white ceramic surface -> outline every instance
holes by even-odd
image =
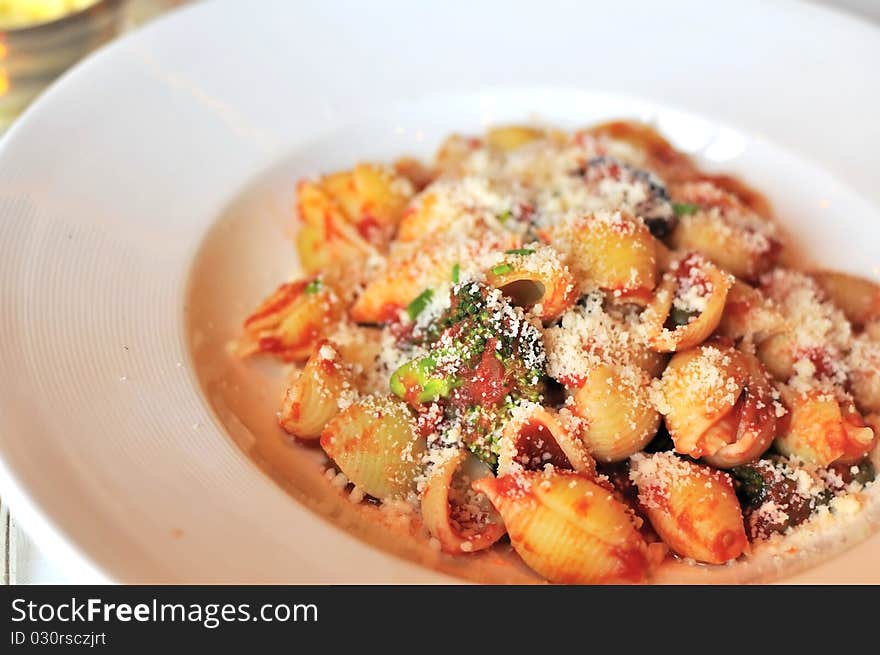
[[[0,145],[0,443],[0,487],[31,534],[84,578],[130,581],[321,582],[413,582],[449,579],[366,545],[296,503],[235,445],[203,396],[189,352],[187,302],[190,270],[211,227],[255,179],[273,209],[254,217],[255,234],[228,253],[237,287],[268,285],[293,264],[269,230],[289,196],[293,180],[269,172],[303,173],[370,157],[429,151],[444,132],[508,120],[538,119],[572,125],[614,115],[654,120],[679,145],[718,167],[738,173],[768,193],[782,219],[817,261],[877,277],[880,192],[874,181],[880,166],[880,88],[871,83],[880,54],[880,32],[845,16],[790,2],[746,2],[710,7],[698,2],[532,3],[330,3],[309,7],[266,1],[256,16],[250,3],[209,3],[184,10],[110,46],[68,74],[25,114]],[[876,537],[799,576],[799,580],[880,582]],[[259,234],[269,234],[262,266],[235,274],[232,266]]]

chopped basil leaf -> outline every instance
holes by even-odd
[[[322,282],[320,278],[316,278],[308,283],[305,287],[304,292],[309,295],[313,295],[319,292],[322,288]]]
[[[491,271],[493,275],[503,275],[509,273],[515,269],[511,264],[505,262],[492,268]]]
[[[457,262],[452,268],[452,273],[451,278],[453,283],[458,283],[460,279],[460,266]]]
[[[673,203],[673,209],[677,217],[678,216],[691,215],[697,212],[700,208],[698,205],[690,203]]]
[[[420,313],[424,310],[431,301],[434,293],[431,288],[425,290],[411,302],[409,304],[406,309],[409,316],[414,321]]]
[[[519,255],[530,255],[535,253],[535,249],[522,248],[517,249],[513,249],[507,250],[506,249],[505,254]]]
[[[507,222],[512,216],[513,215],[512,210],[507,209],[498,216],[499,223],[500,222],[503,224]]]

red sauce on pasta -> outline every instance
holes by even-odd
[[[317,236],[297,242],[310,273],[321,277],[284,284],[245,321],[244,357],[263,350],[285,361],[304,362],[325,344],[332,354],[290,384],[316,383],[316,388],[294,387],[278,420],[291,434],[319,441],[337,469],[327,471],[337,487],[374,485],[386,503],[438,485],[429,479],[448,454],[482,468],[475,487],[468,481],[457,492],[462,510],[451,522],[460,533],[470,520],[470,490],[482,488],[509,529],[511,541],[526,563],[552,582],[642,581],[667,547],[682,556],[716,564],[738,558],[748,547],[742,512],[752,537],[805,520],[816,504],[781,503],[793,490],[767,479],[783,458],[800,475],[797,448],[778,444],[800,430],[798,448],[832,454],[851,476],[862,475],[847,464],[866,453],[865,407],[841,371],[848,350],[826,339],[822,323],[810,324],[812,339],[786,348],[798,375],[854,395],[849,402],[821,399],[826,410],[809,420],[809,405],[798,414],[785,390],[795,384],[773,370],[760,332],[733,335],[721,323],[725,316],[747,325],[752,310],[796,314],[768,290],[769,273],[784,274],[777,282],[797,286],[801,271],[784,269],[779,231],[767,227],[772,211],[763,196],[732,176],[699,172],[694,162],[648,126],[616,120],[572,135],[522,127],[492,129],[485,139],[451,136],[431,167],[400,161],[396,172],[375,165],[369,183],[355,184],[354,172],[341,172],[314,182],[311,201],[298,205],[302,220]],[[688,352],[703,343],[721,358],[725,348],[747,350],[781,393],[755,396],[775,415],[763,414],[733,368],[710,357],[687,363]],[[777,439],[778,453],[740,455],[745,448],[729,448],[721,457],[739,458],[729,467],[718,462],[718,444],[743,446],[761,430]],[[530,522],[539,505],[541,519],[582,528],[586,544]],[[383,351],[361,359],[357,342],[344,341],[360,331],[372,332]],[[643,328],[677,330],[696,322],[692,341],[655,339]],[[387,473],[401,463],[399,487],[388,493],[368,473]],[[361,240],[387,259],[381,275],[362,249],[342,247]],[[420,497],[426,527],[447,553],[458,555],[429,524],[432,504]],[[676,439],[658,448],[658,428],[664,421]],[[608,384],[583,385],[599,370],[610,369]],[[804,312],[778,320],[810,323],[810,301]],[[861,336],[864,320],[839,333]],[[656,304],[667,314],[649,325]],[[752,500],[737,499],[748,483]],[[794,399],[812,402],[815,389]],[[410,450],[399,451],[402,433]],[[482,547],[475,540],[462,553]]]
[[[476,367],[464,375],[463,393],[457,395],[457,402],[462,402],[470,404],[497,405],[511,390],[511,385],[507,378],[507,374],[504,364],[495,357],[495,339],[489,339]]]
[[[296,282],[282,284],[272,296],[265,302],[252,314],[247,318],[244,324],[247,327],[267,317],[280,311],[303,293],[310,280],[300,280]]]
[[[526,469],[540,470],[547,464],[564,469],[572,469],[571,464],[549,430],[542,424],[538,422],[528,422],[520,429],[516,445],[517,458]]]

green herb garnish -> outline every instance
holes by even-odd
[[[501,213],[498,217],[499,222],[503,224],[507,222],[512,216],[512,210],[508,209]]]
[[[316,278],[309,282],[305,287],[304,292],[309,295],[313,295],[321,291],[322,287],[322,282],[320,278]]]
[[[410,319],[415,320],[418,316],[427,306],[431,301],[434,294],[433,290],[429,288],[420,293],[414,300],[410,302],[406,309]]]
[[[454,376],[440,374],[436,372],[437,362],[432,356],[426,356],[419,359],[412,360],[404,364],[393,373],[390,379],[390,390],[399,397],[410,402],[414,401],[418,403],[436,402],[438,399],[447,397],[451,391],[461,385],[462,381]]]
[[[456,284],[459,283],[460,277],[460,267],[459,263],[455,263],[452,268],[452,273],[451,278],[452,282]]]
[[[695,213],[701,209],[698,205],[690,203],[673,203],[673,209],[676,215],[680,217],[686,215],[691,215]]]
[[[507,250],[506,249],[505,254],[519,255],[530,255],[535,253],[535,249],[522,248],[517,249],[513,249]]]
[[[506,274],[511,272],[515,269],[511,264],[504,262],[504,263],[497,265],[491,269],[491,273],[497,276]]]

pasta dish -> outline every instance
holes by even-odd
[[[442,144],[431,165],[405,158],[390,165],[367,163],[297,183],[296,246],[304,273],[282,284],[248,316],[232,351],[236,357],[271,357],[293,366],[278,416],[279,428],[296,442],[319,444],[327,457],[327,480],[352,502],[398,508],[415,516],[424,539],[436,550],[465,558],[508,542],[526,565],[555,584],[645,582],[671,557],[712,566],[747,557],[763,545],[788,539],[807,525],[857,514],[874,488],[874,456],[880,419],[880,285],[850,274],[801,268],[764,197],[733,177],[705,172],[646,125],[617,121],[574,132],[519,126],[495,127],[479,138],[453,135]]]

